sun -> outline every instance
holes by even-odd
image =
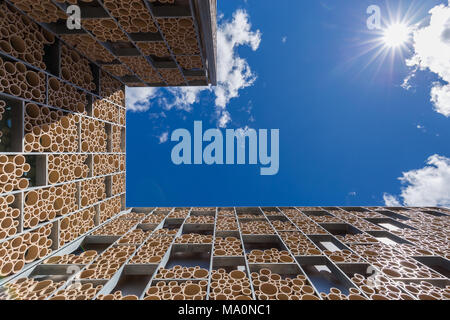
[[[383,32],[383,38],[382,40],[385,46],[389,48],[397,48],[403,46],[409,42],[411,34],[411,28],[407,24],[403,23],[394,23],[385,28]]]
[[[358,35],[354,37],[357,50],[354,50],[351,61],[358,61],[363,62],[357,73],[360,74],[365,70],[372,66],[374,76],[380,72],[387,76],[394,76],[394,72],[398,72],[397,65],[405,65],[408,59],[412,57],[414,53],[414,43],[418,28],[427,20],[429,9],[425,1],[417,0],[407,1],[397,1],[398,7],[392,7],[388,0],[386,6],[381,11],[380,19],[374,28],[368,28],[369,24],[365,25],[362,24],[363,29],[360,29]]]

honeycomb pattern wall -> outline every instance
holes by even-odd
[[[59,32],[59,38],[76,50],[69,52],[66,46],[62,45],[61,78],[93,92],[97,83],[92,83],[92,76],[85,58],[102,64],[104,70],[119,78],[129,86],[204,86],[211,83],[209,68],[215,68],[215,57],[208,57],[203,49],[206,41],[200,36],[201,30],[197,15],[197,3],[188,1],[131,0],[127,1],[99,0],[56,0],[13,0],[13,4],[27,15],[26,17],[2,4],[2,24],[14,21],[16,25],[8,27],[7,39],[0,35],[0,46],[2,50],[45,71],[47,61],[43,61],[44,46],[55,42],[55,36],[38,25],[30,23],[30,18],[39,23],[45,23]],[[81,30],[75,33],[59,31],[67,18],[65,11],[71,4],[80,4],[82,9]],[[14,91],[19,90],[13,86]]]
[[[108,50],[98,43],[94,37],[90,35],[80,35],[76,34],[74,35],[62,35],[61,39],[76,49],[82,54],[88,58],[93,61],[108,62],[113,62],[115,58]]]
[[[0,46],[2,51],[30,64],[41,69],[47,69],[43,60],[44,54],[44,46],[51,44],[56,40],[53,35],[37,25],[30,22],[29,18],[13,10],[10,10],[6,4],[2,3],[0,6],[0,27],[3,31],[0,35]]]
[[[75,241],[101,223],[99,216],[105,216],[104,223],[125,209],[125,105],[124,84],[97,64],[97,60],[109,62],[116,58],[89,35],[64,35],[53,34],[35,21],[50,23],[57,21],[65,15],[51,1],[12,1],[16,8],[4,2],[0,3],[0,130],[0,276],[2,281],[32,267],[52,253]],[[21,11],[30,14],[25,16]]]
[[[152,216],[145,212],[131,212],[125,208],[126,176],[125,136],[126,128],[125,87],[207,85],[212,82],[210,68],[215,68],[215,56],[206,57],[205,37],[200,37],[198,3],[190,1],[158,0],[134,0],[122,2],[104,0],[0,0],[0,299],[80,299],[82,294],[88,299],[108,299],[112,296],[105,291],[104,280],[114,280],[123,265],[143,246],[149,250],[132,261],[136,267],[161,261],[177,232],[166,228],[156,228],[168,215],[178,221],[188,217],[189,209],[158,208]],[[41,265],[53,267],[84,269],[78,275],[86,284],[75,288],[64,281],[55,281],[51,271],[42,271]],[[65,26],[67,6],[77,4],[83,8],[81,29],[69,31]],[[187,236],[181,244],[212,244],[213,236],[198,235]],[[193,226],[199,223],[210,225],[211,219],[192,218],[188,223]],[[206,276],[208,271],[199,267],[190,277]],[[116,299],[135,299],[118,291],[112,297]],[[106,250],[90,249],[90,238]],[[133,230],[141,221],[144,229]],[[151,234],[156,236],[155,241],[146,241]],[[231,250],[225,242],[222,250]],[[101,278],[101,283],[89,283]],[[197,289],[187,285],[186,290]],[[177,267],[173,272],[181,274]],[[203,284],[202,295],[206,292]]]
[[[126,32],[130,33],[147,32],[156,33],[158,30],[150,14],[146,8],[144,3],[140,0],[133,0],[128,2],[121,2],[110,0],[105,0],[104,3],[105,7],[111,12],[112,16],[116,18],[119,22]]]
[[[0,292],[0,299],[99,300],[450,300],[448,229],[450,225],[450,209],[440,208],[333,207],[163,208],[133,208],[109,220],[116,208],[120,207],[120,197],[114,197],[102,202],[100,220],[107,222],[91,232],[80,245],[69,252],[55,253],[40,263],[51,268],[78,268],[75,274],[63,282],[39,279],[40,273],[8,282]],[[7,258],[2,273],[22,267],[21,259],[28,261],[49,252],[48,246],[52,243],[50,229],[38,229],[31,235],[6,242],[17,254]],[[58,241],[65,244],[92,226],[92,218],[96,214],[91,207],[66,217],[62,222]],[[132,275],[141,276],[142,284],[127,287],[126,283]],[[38,241],[31,251],[22,252],[23,243],[30,243],[32,238]],[[93,184],[89,188],[90,197],[102,197],[103,189],[92,190]],[[10,197],[0,201],[3,207],[14,206],[14,199]],[[366,231],[359,230],[354,222],[365,221]],[[75,280],[82,280],[82,286],[76,284]],[[12,208],[9,215],[17,216]],[[29,201],[37,201],[34,195]]]

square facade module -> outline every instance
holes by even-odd
[[[215,70],[215,1],[167,0],[95,1],[1,0],[0,5],[0,270],[1,283],[6,283],[20,274],[25,275],[44,259],[65,248],[125,210],[126,149],[125,144],[126,124],[125,87],[170,86],[200,86],[215,84],[216,79]],[[81,21],[78,27],[69,27],[69,21],[74,13],[72,5],[78,5]]]
[[[439,208],[330,207],[216,207],[172,208],[131,208],[79,238],[4,285],[0,297],[4,299],[38,299],[61,300],[89,299],[110,300],[375,300],[448,300],[450,296],[449,264],[450,250],[448,243],[450,210]]]
[[[0,2],[0,299],[146,299],[246,300],[291,299],[450,299],[449,210],[441,208],[324,207],[220,208],[125,208],[125,141],[126,127],[125,86],[199,86],[216,85],[216,2],[212,0],[127,0],[121,1],[8,0]],[[66,13],[74,3],[81,9],[81,28],[68,29]]]

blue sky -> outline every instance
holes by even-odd
[[[129,95],[127,119],[127,206],[169,206],[370,205],[398,204],[415,205],[449,205],[450,201],[450,104],[450,64],[445,58],[450,51],[450,9],[447,1],[427,0],[413,1],[345,0],[302,1],[218,0],[220,32],[223,38],[219,36],[219,89],[141,89]],[[276,176],[259,176],[259,166],[245,165],[200,166],[173,165],[170,152],[176,143],[170,141],[170,133],[178,128],[192,129],[194,120],[202,120],[204,129],[218,127],[280,129],[280,170]],[[394,21],[387,12],[409,17],[408,23],[417,25],[402,55],[397,51],[393,59],[374,58],[376,50],[368,50],[379,34],[368,30],[366,8],[373,4],[379,5],[384,23]],[[412,73],[408,90],[401,84]]]

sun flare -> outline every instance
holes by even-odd
[[[409,41],[411,33],[411,29],[406,24],[400,23],[396,23],[389,26],[384,30],[383,35],[383,41],[385,46],[391,48],[397,48],[404,45]]]

